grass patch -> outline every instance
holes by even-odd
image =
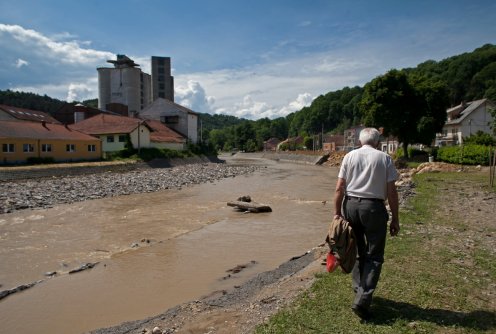
[[[372,305],[373,319],[366,323],[360,322],[350,309],[353,298],[351,286],[351,276],[340,273],[319,273],[315,284],[295,302],[272,317],[268,322],[257,327],[256,333],[469,333],[496,333],[496,315],[493,301],[496,283],[496,263],[494,254],[475,242],[468,250],[464,245],[465,237],[477,232],[477,228],[463,222],[459,214],[464,207],[451,211],[447,208],[446,195],[455,196],[466,193],[467,186],[476,191],[487,190],[487,177],[479,173],[437,173],[416,175],[415,179],[417,195],[410,199],[408,208],[400,211],[401,232],[397,238],[388,238],[386,249],[386,259]]]

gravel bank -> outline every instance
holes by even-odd
[[[0,214],[12,212],[16,210],[40,208],[48,208],[58,204],[64,204],[78,202],[86,200],[141,193],[154,192],[169,189],[180,189],[185,186],[196,184],[211,182],[225,178],[233,177],[253,172],[259,168],[255,166],[231,166],[220,163],[202,163],[185,165],[169,168],[151,168],[119,173],[111,172],[86,175],[82,176],[42,178],[30,180],[22,180],[2,183],[0,188]]]

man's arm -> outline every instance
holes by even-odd
[[[387,195],[388,201],[391,211],[392,216],[390,226],[390,232],[391,236],[396,236],[400,229],[398,213],[399,209],[398,210],[399,204],[398,195],[395,183],[395,181],[387,182]]]
[[[341,210],[342,204],[345,194],[346,181],[342,178],[338,178],[336,185],[334,200],[334,207],[335,219],[337,215],[338,216],[342,217],[342,213]]]

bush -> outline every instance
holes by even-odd
[[[422,162],[427,161],[428,161],[428,152],[410,147],[409,146],[408,151],[409,160]],[[396,160],[403,159],[404,159],[404,153],[403,148],[398,148],[396,152],[394,157]]]
[[[489,165],[489,155],[490,147],[481,145],[474,145],[470,145],[456,146],[451,146],[443,147],[439,148],[437,156],[437,160],[446,162],[450,163],[470,165]]]
[[[496,145],[496,141],[490,134],[482,132],[483,131],[477,131],[477,133],[472,135],[468,137],[465,137],[463,141],[465,144],[469,144],[482,145],[487,146]]]
[[[110,152],[106,154],[106,160],[113,160],[130,159],[148,161],[155,159],[162,159],[183,158],[195,155],[200,155],[215,156],[218,154],[212,145],[198,145],[188,144],[188,150],[182,151],[174,150],[163,148],[164,149],[156,148],[141,148],[138,154],[138,150],[129,148],[116,152]]]

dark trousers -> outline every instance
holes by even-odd
[[[382,264],[384,261],[384,253],[387,230],[388,213],[383,202],[364,199],[346,198],[343,204],[345,218],[350,222],[357,239],[358,257],[352,272],[353,288],[356,294],[353,304],[366,309],[370,308],[371,300],[380,276]]]

